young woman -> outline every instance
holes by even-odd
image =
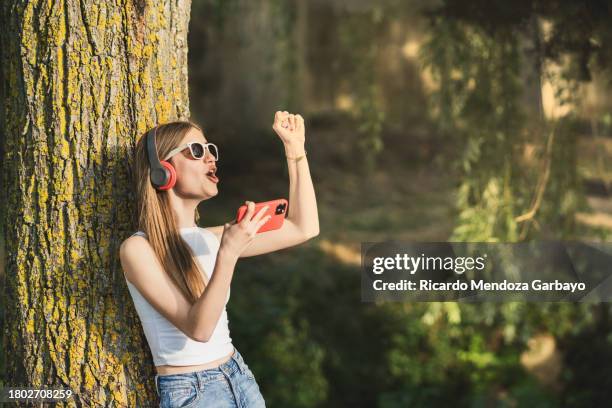
[[[247,201],[248,209],[243,220],[218,226],[202,228],[194,224],[198,203],[218,195],[218,178],[216,174],[219,152],[217,147],[208,141],[200,128],[191,122],[175,122],[159,125],[138,141],[136,148],[135,176],[137,186],[139,231],[124,241],[120,249],[120,257],[125,277],[151,351],[156,368],[155,385],[163,407],[264,407],[265,403],[253,374],[232,342],[229,332],[226,305],[230,296],[230,284],[238,258],[263,254],[299,244],[317,235],[319,228],[316,200],[305,151],[305,128],[302,116],[278,111],[275,115],[273,128],[284,144],[289,170],[289,207],[282,228],[257,234],[256,232],[269,218],[263,216],[265,208],[255,214],[254,203]]]

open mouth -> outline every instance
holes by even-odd
[[[213,182],[215,184],[219,182],[219,178],[216,175],[216,168],[212,168],[208,173],[206,173],[207,178]]]

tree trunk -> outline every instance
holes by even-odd
[[[2,231],[6,244],[5,323],[3,333],[3,383],[7,386],[57,387],[70,388],[76,395],[68,405],[87,406],[153,406],[157,399],[153,379],[155,374],[150,353],[125,283],[118,259],[119,244],[135,229],[135,196],[129,176],[134,142],[154,123],[189,118],[187,78],[187,33],[191,0],[121,0],[113,3],[90,0],[24,1],[7,0],[1,4],[1,89],[5,103],[0,107],[2,186]]]

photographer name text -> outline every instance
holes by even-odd
[[[426,279],[420,279],[418,282],[404,279],[396,282],[385,282],[379,279],[373,281],[373,288],[377,291],[463,291],[471,290],[474,291],[527,291],[531,290],[538,291],[564,291],[573,292],[587,290],[584,282],[564,282],[557,280],[551,281],[533,280],[529,282],[510,282],[506,280],[499,282],[487,282],[483,280],[472,280],[468,282],[458,280],[451,282],[437,282]]]

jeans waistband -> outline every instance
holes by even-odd
[[[239,370],[243,375],[245,372],[245,364],[242,356],[234,346],[234,351],[229,360],[221,364],[217,367],[203,370],[186,373],[163,375],[156,374],[154,380],[157,394],[160,395],[159,388],[159,381],[161,380],[165,381],[170,380],[187,380],[191,379],[197,382],[198,387],[201,388],[202,384],[209,378],[217,376],[222,373],[229,375]]]

